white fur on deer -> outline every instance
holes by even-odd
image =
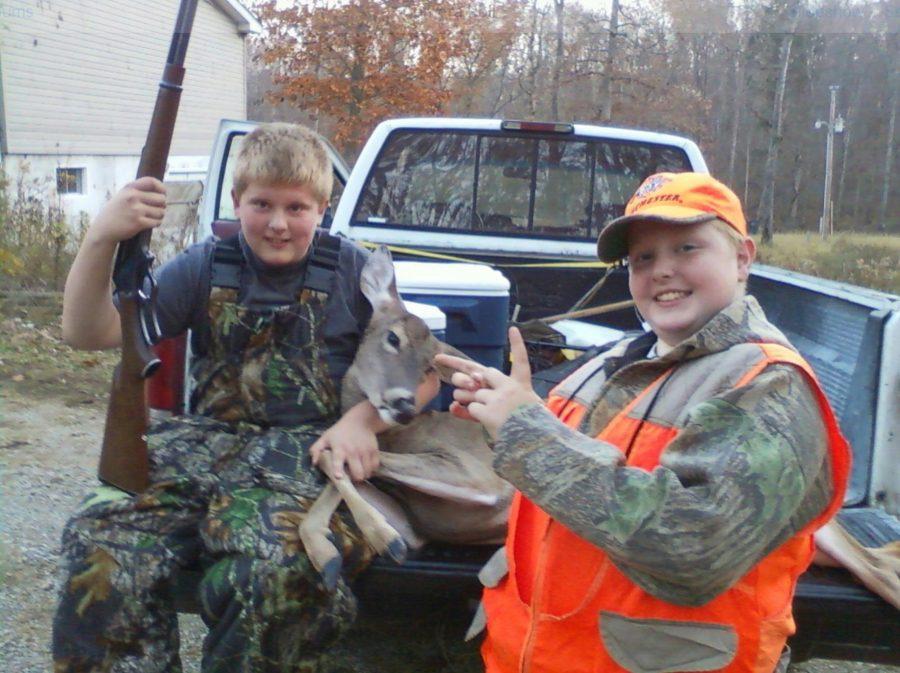
[[[433,357],[440,352],[461,353],[437,340],[422,320],[407,310],[398,294],[390,253],[383,245],[371,255],[361,274],[361,290],[373,306],[373,315],[354,360],[343,381],[342,406],[345,411],[366,398],[373,404],[384,421],[394,426],[379,436],[380,464],[371,483],[355,484],[348,478],[332,480],[300,525],[300,537],[311,560],[329,589],[334,588],[341,566],[340,554],[328,538],[328,521],[343,498],[366,539],[379,555],[386,553],[398,563],[405,559],[407,547],[418,548],[427,540],[465,544],[503,542],[513,488],[491,470],[492,454],[478,425],[458,419],[445,412],[419,413],[415,406],[415,391],[427,372],[434,370]],[[325,451],[319,465],[327,475],[331,475],[330,453]],[[445,382],[452,372],[437,370]]]

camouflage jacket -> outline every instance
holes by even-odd
[[[578,429],[570,429],[541,405],[524,405],[515,410],[501,428],[495,446],[495,469],[549,515],[601,549],[636,584],[658,598],[680,604],[703,604],[731,586],[762,558],[792,536],[827,506],[832,490],[825,426],[815,397],[802,373],[790,365],[772,364],[744,386],[734,386],[760,351],[751,342],[767,342],[789,345],[784,335],[768,322],[755,299],[747,296],[724,309],[696,334],[662,357],[647,359],[648,336],[623,341],[585,365],[553,393],[571,398],[588,409]],[[622,450],[593,438],[631,401],[669,368],[674,371],[654,394],[649,394],[631,411],[652,422],[678,429],[653,471],[625,466]]]

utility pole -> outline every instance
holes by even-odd
[[[833,234],[833,214],[832,191],[834,134],[843,132],[844,119],[836,113],[836,95],[840,87],[836,85],[829,86],[830,94],[830,103],[829,118],[827,122],[819,120],[814,123],[816,129],[827,126],[826,152],[825,163],[825,174],[823,194],[823,206],[822,215],[819,222],[819,233],[823,239]]]

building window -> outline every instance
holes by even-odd
[[[57,190],[58,194],[84,194],[84,168],[57,168]]]

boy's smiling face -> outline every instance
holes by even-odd
[[[746,239],[737,246],[712,223],[674,225],[655,222],[631,223],[628,232],[629,287],[638,310],[662,342],[671,347],[693,335],[715,315],[739,296],[743,281],[747,279],[756,248],[751,239]]]
[[[306,185],[267,185],[251,182],[238,199],[233,196],[236,216],[240,219],[242,232],[247,243],[263,264],[274,266],[283,266],[303,260],[309,249],[316,228],[322,220],[327,203],[319,201]]]

